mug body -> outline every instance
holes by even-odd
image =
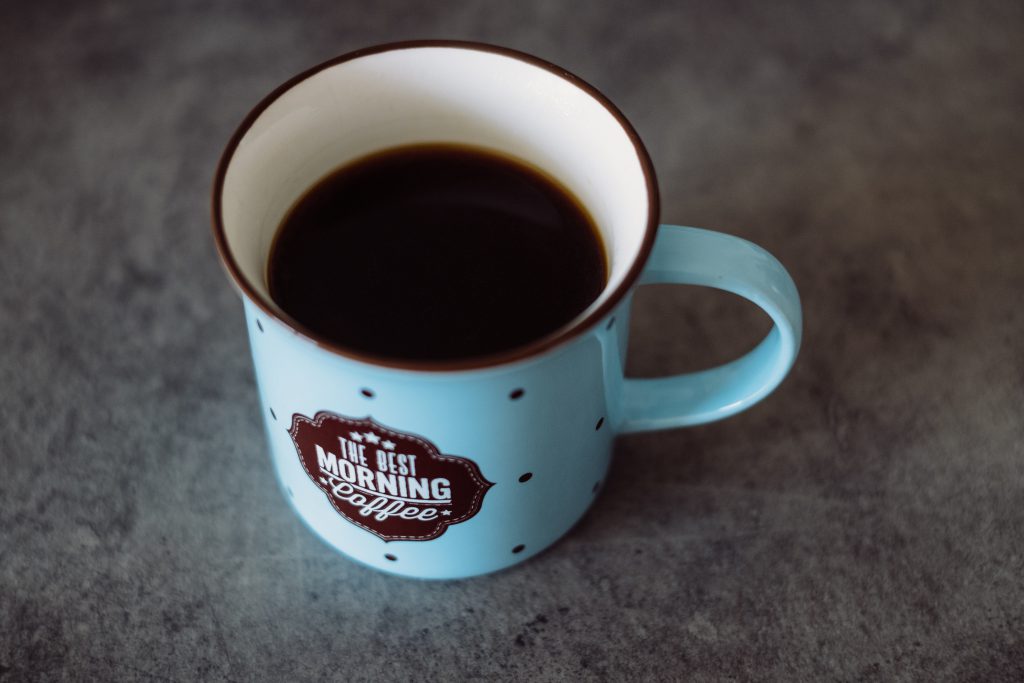
[[[456,578],[494,571],[522,561],[553,543],[584,514],[605,480],[621,406],[630,298],[653,243],[658,220],[656,184],[649,157],[629,123],[598,91],[559,68],[523,54],[491,46],[452,42],[415,42],[376,47],[346,55],[297,76],[266,97],[245,120],[223,155],[214,186],[214,231],[222,260],[242,295],[271,454],[283,490],[301,518],[327,543],[350,557],[384,571],[422,578]],[[315,335],[278,307],[267,293],[266,266],[275,233],[286,213],[303,192],[336,168],[371,153],[405,145],[436,142],[469,145],[512,157],[556,179],[585,205],[601,235],[610,267],[604,291],[587,309],[548,336],[494,355],[443,362],[412,362],[351,352]],[[416,334],[395,320],[394,334]],[[339,267],[359,254],[338,254]],[[337,315],[345,316],[346,301],[337,301]]]
[[[344,358],[296,334],[247,300],[244,307],[272,460],[285,496],[308,526],[332,547],[363,563],[385,571],[422,578],[455,578],[495,571],[525,559],[551,545],[582,517],[604,483],[611,456],[628,323],[628,301],[624,301],[601,323],[549,353],[485,369],[427,373],[379,366]],[[393,515],[379,521],[376,508],[364,515],[360,511],[380,499],[379,510],[397,507],[393,500],[406,499],[394,512],[425,507],[414,502],[428,497],[412,495],[410,479],[426,480],[420,488],[426,493],[438,479],[445,491],[429,520],[408,520],[396,529]],[[353,444],[364,460],[351,459],[348,471],[332,464],[352,451]],[[395,462],[401,454],[415,454],[415,472]],[[378,472],[395,475],[397,482],[379,478]],[[362,468],[369,469],[373,477],[359,478]]]

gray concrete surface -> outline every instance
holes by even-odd
[[[1024,256],[1024,12],[1020,3],[857,3],[466,2],[352,2],[4,3],[0,16],[0,680],[795,680],[1018,681],[1024,679]],[[337,556],[305,530],[278,493],[265,451],[240,307],[214,256],[208,225],[208,189],[218,152],[249,107],[279,82],[307,66],[365,44],[416,37],[457,37],[495,42],[537,53],[591,80],[623,108],[648,144],[660,175],[665,219],[739,234],[766,246],[790,268],[804,295],[806,342],[794,373],[768,401],[722,424],[621,439],[608,486],[592,514],[558,546],[517,569],[467,582],[423,583],[382,576]],[[633,329],[632,371],[647,375],[705,365],[745,350],[766,327],[761,315],[725,294],[658,290],[641,293]]]

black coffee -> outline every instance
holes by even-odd
[[[328,175],[304,194],[283,221],[270,254],[268,273],[271,296],[282,309],[306,327],[346,348],[380,357],[415,360],[463,359],[503,351],[532,342],[564,325],[594,301],[605,285],[607,268],[603,245],[591,218],[567,190],[539,172],[510,159],[472,148],[449,145],[420,145],[393,149],[366,157]]]

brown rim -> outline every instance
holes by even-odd
[[[534,56],[515,50],[483,43],[451,40],[418,40],[389,43],[368,47],[341,55],[311,68],[286,81],[261,100],[243,120],[230,139],[219,160],[213,185],[212,210],[213,231],[217,249],[223,264],[237,287],[267,315],[279,321],[294,332],[330,352],[368,364],[396,369],[433,372],[482,369],[517,362],[552,349],[570,340],[602,319],[626,294],[637,280],[652,249],[658,223],[659,196],[652,162],[638,134],[620,111],[597,89],[568,71]],[[645,179],[649,200],[645,232],[639,253],[623,280],[601,305],[571,327],[564,327],[531,343],[495,354],[456,360],[436,361],[414,361],[379,357],[352,351],[323,338],[282,311],[278,311],[243,275],[227,244],[222,217],[221,195],[226,172],[237,146],[259,116],[286,91],[323,70],[348,61],[383,52],[407,49],[440,47],[489,52],[516,59],[546,70],[584,91],[606,108],[619,123],[633,144]]]

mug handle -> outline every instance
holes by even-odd
[[[754,349],[734,361],[706,370],[653,379],[625,379],[620,433],[634,432],[700,424],[724,418],[746,409],[767,395],[782,381],[794,362],[801,341],[802,323],[800,300],[793,280],[779,261],[761,247],[738,237],[702,229],[670,225],[660,225],[652,253],[639,280],[640,285],[663,283],[708,286],[737,294],[760,306],[773,319],[774,327]]]

